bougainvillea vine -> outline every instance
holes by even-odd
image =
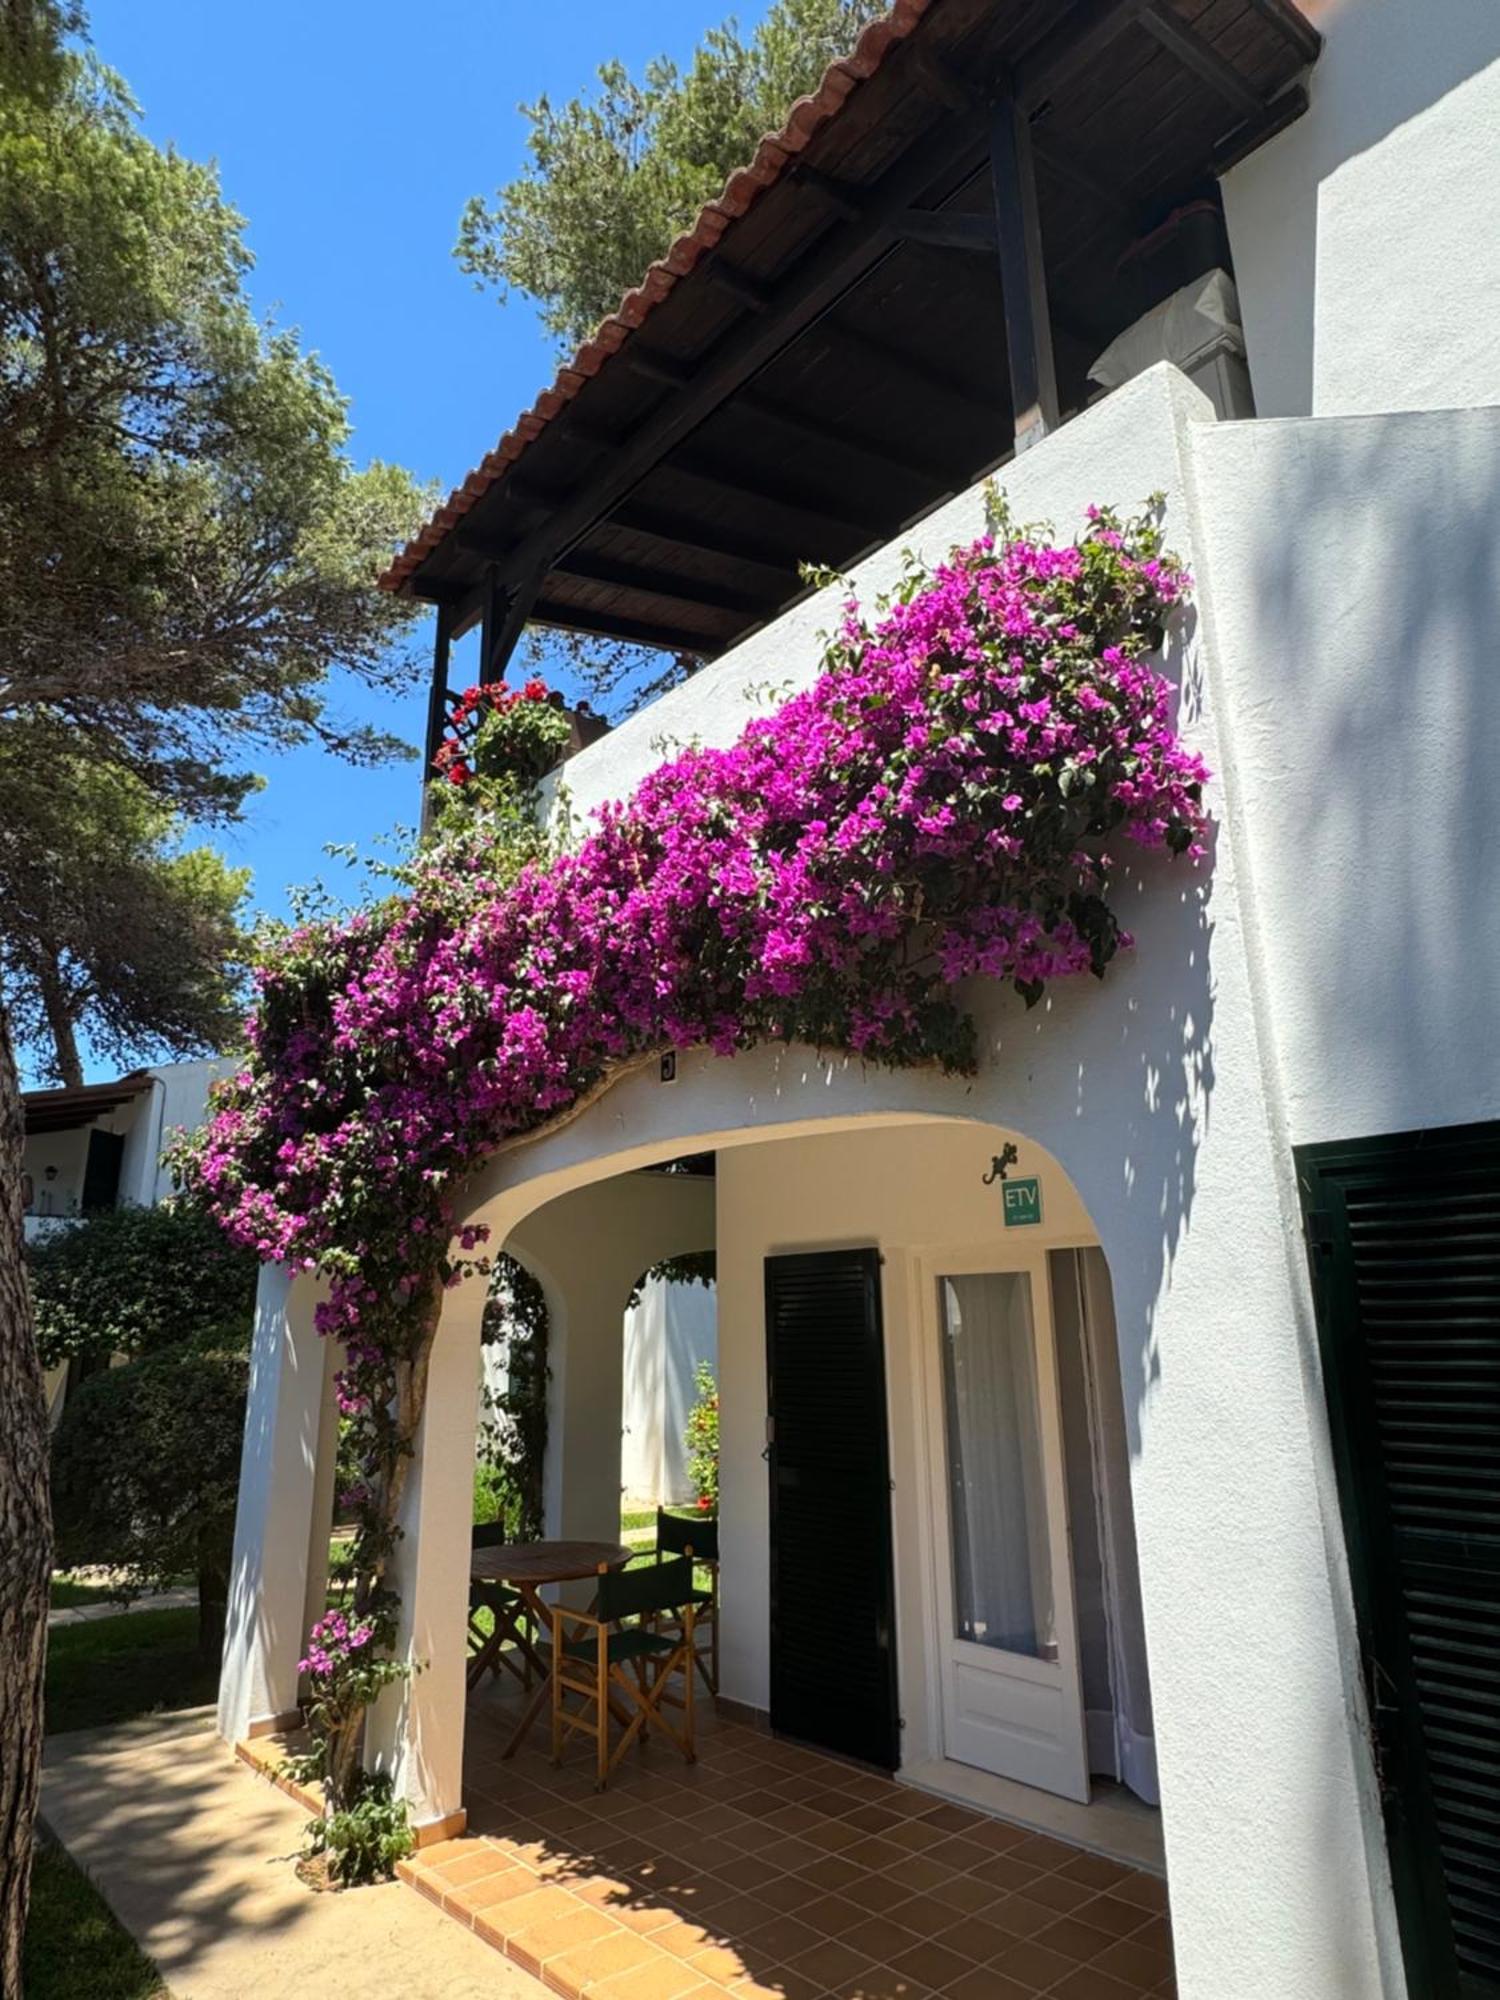
[[[507,867],[477,831],[435,851],[407,895],[336,926],[299,930],[262,973],[247,1062],[222,1088],[196,1160],[195,1176],[228,1230],[262,1257],[325,1273],[331,1284],[318,1324],[346,1344],[337,1390],[360,1447],[352,1614],[338,1630],[325,1626],[308,1658],[315,1690],[338,1723],[332,1789],[348,1790],[361,1700],[389,1666],[397,1608],[385,1574],[444,1287],[459,1283],[482,1246],[455,1206],[464,1176],[502,1140],[546,1126],[636,1058],[701,1045],[726,1057],[762,1041],[797,1041],[886,1065],[973,1069],[976,1036],[955,988],[974,975],[1010,983],[1029,1005],[1050,980],[1104,970],[1128,942],[1108,899],[1117,842],[1200,855],[1205,767],[1175,734],[1170,683],[1148,662],[1189,582],[1150,524],[1094,513],[1078,542],[1061,545],[1005,524],[928,572],[914,565],[871,622],[850,603],[813,684],[723,748],[691,748],[650,774],[627,800],[601,810],[579,844]]]

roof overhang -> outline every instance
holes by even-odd
[[[99,1117],[117,1109],[149,1090],[152,1080],[148,1072],[140,1070],[113,1081],[84,1086],[23,1093],[24,1128],[26,1137],[86,1127]]]
[[[1088,364],[1155,299],[1140,246],[1174,209],[1212,189],[1216,175],[1299,116],[1307,101],[1299,79],[1320,48],[1319,34],[1287,0],[897,0],[675,244],[387,570],[383,583],[440,607],[440,684],[450,641],[483,620],[487,671],[528,621],[712,657],[785,609],[802,593],[801,562],[845,567],[1008,458],[1017,434],[1006,339],[1015,335],[995,256],[980,255],[1004,210],[992,183],[996,95],[1024,125],[1061,414],[1089,400]],[[442,726],[441,683],[431,721]]]

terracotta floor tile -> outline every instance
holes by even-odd
[[[883,1805],[867,1804],[846,1815],[850,1822],[869,1834],[879,1834],[891,1827],[901,1824],[903,1816]]]
[[[1083,1883],[1062,1873],[1038,1874],[1029,1870],[1027,1876],[1016,1885],[1018,1891],[1033,1900],[1055,1910],[1060,1915],[1072,1914],[1101,1899],[1096,1892]],[[1135,1911],[1129,1928],[1138,1928],[1146,1919],[1145,1911]],[[1121,1905],[1122,1910],[1129,1911],[1129,1906]],[[966,1879],[979,1880],[975,1875]]]
[[[1059,1919],[1055,1924],[1035,1934],[1036,1941],[1082,1963],[1093,1962],[1114,1940],[1110,1934],[1086,1922],[1081,1916],[1071,1915]]]
[[[671,1923],[650,1933],[650,1941],[655,1948],[668,1950],[682,1959],[691,1959],[718,1940],[716,1934],[705,1925],[695,1921],[678,1918]]]
[[[960,1919],[951,1930],[943,1932],[940,1939],[942,1943],[977,1964],[988,1964],[996,1962],[1013,1951],[1016,1940],[1014,1935],[981,1917],[971,1915]]]
[[[570,1911],[520,1933],[516,1941],[543,1964],[567,1952],[618,1935],[618,1926],[604,1913],[576,1902]]]
[[[825,1819],[817,1826],[808,1830],[804,1838],[826,1851],[835,1852],[853,1847],[869,1837],[862,1834],[860,1830],[841,1819]]]
[[[889,1965],[877,1964],[838,1989],[838,2000],[930,2000],[934,1989]]]
[[[773,1879],[757,1891],[757,1899],[771,1912],[793,1914],[821,1898],[827,1891],[814,1882],[801,1875],[786,1875]]]
[[[935,1937],[951,1929],[959,1920],[959,1914],[949,1905],[932,1896],[920,1895],[891,1905],[891,1913],[895,1920],[921,1937]]]
[[[1067,1862],[1079,1858],[1076,1850],[1048,1836],[1032,1834],[1009,1851],[1013,1859],[1027,1862],[1045,1872],[1057,1869]]]
[[[799,1916],[824,1936],[848,1937],[870,1921],[871,1913],[857,1902],[841,1895],[829,1895],[805,1907]]]
[[[1038,1989],[1028,1984],[1022,1985],[997,1972],[992,1968],[977,1968],[958,1979],[945,1990],[944,2000],[1036,2000]]]
[[[1021,1938],[1033,1937],[1059,1920],[1057,1912],[1023,1893],[1017,1893],[1004,1898],[993,1905],[987,1914],[987,1920],[1000,1929]]]
[[[799,1954],[812,1950],[827,1935],[799,1917],[792,1915],[777,1915],[745,1932],[746,1941],[755,1952],[774,1962],[790,1961]]]
[[[1122,1900],[1155,1914],[1166,1915],[1168,1908],[1168,1885],[1163,1879],[1140,1872],[1134,1872],[1106,1892]]]
[[[982,1823],[982,1816],[948,1803],[939,1802],[926,1816],[927,1824],[947,1833],[954,1834],[965,1833]]]
[[[1129,1878],[1134,1871],[1123,1865],[1103,1857],[1087,1852],[1076,1854],[1072,1859],[1063,1863],[1059,1872],[1087,1883],[1100,1892],[1113,1887]]]
[[[897,1870],[895,1874],[873,1875],[856,1875],[854,1879],[845,1883],[837,1892],[869,1910],[878,1913],[894,1912],[900,1903],[908,1899],[906,1892],[908,1885]]]
[[[865,1871],[878,1872],[895,1867],[906,1858],[906,1850],[895,1842],[880,1835],[869,1835],[860,1838],[857,1843],[842,1850],[846,1858]]]
[[[969,1875],[950,1876],[938,1871],[938,1879],[930,1884],[925,1892],[954,1910],[956,1918],[987,1915],[1003,1898],[1004,1892]],[[901,1879],[901,1871],[893,1871],[891,1879]]]
[[[843,1890],[846,1886],[864,1879],[864,1872],[841,1855],[828,1854],[818,1862],[799,1871],[803,1879],[830,1893]],[[890,1893],[887,1888],[886,1897],[888,1901]]]
[[[538,1886],[538,1880],[531,1872],[516,1865],[504,1867],[498,1874],[490,1875],[465,1887],[464,1898],[473,1912],[491,1911],[498,1905],[530,1892]]]
[[[824,2000],[825,1988],[786,1967],[778,1967],[735,1983],[728,1989],[734,2000]]]
[[[950,1837],[928,1850],[931,1859],[957,1872],[967,1872],[994,1859],[992,1850],[967,1834]]]
[[[774,1845],[758,1851],[765,1857],[774,1861],[786,1872],[799,1872],[825,1858],[826,1851],[805,1837],[783,1832],[777,1828],[779,1836]]]
[[[1105,1893],[1078,1904],[1068,1913],[1077,1915],[1084,1921],[1116,1938],[1129,1937],[1143,1929],[1150,1919],[1145,1911],[1120,1900],[1112,1894]],[[1060,1875],[1041,1878],[1043,1883],[1061,1883],[1067,1879]]]
[[[1041,1992],[1045,1992],[1060,1979],[1077,1969],[1079,1962],[1040,1945],[1033,1939],[1016,1939],[1014,1950],[994,1963],[994,1970],[1024,1986],[1029,1984]]]
[[[1100,1954],[1094,1962],[1100,1970],[1150,1991],[1172,1974],[1170,1954],[1160,1947],[1141,1945],[1135,1939],[1125,1938],[1117,1941]]]
[[[1143,1989],[1133,1984],[1128,1984],[1103,1973],[1096,1966],[1082,1966],[1047,1990],[1048,2000],[1142,2000]]]
[[[940,1991],[975,1968],[975,1960],[953,1949],[943,1940],[927,1940],[893,1960],[896,1968]]]
[[[921,1940],[919,1935],[901,1924],[898,1917],[872,1914],[865,1914],[863,1922],[854,1930],[843,1934],[848,1942],[881,1964],[888,1964]]]
[[[740,1892],[755,1892],[786,1871],[775,1862],[760,1854],[740,1853],[711,1871],[719,1878]]]
[[[790,1960],[791,1967],[806,1978],[820,1983],[822,1990],[831,1993],[871,1968],[872,1962],[846,1942],[835,1938],[825,1938],[820,1944]]]
[[[704,1983],[686,1962],[660,1955],[656,1960],[610,1977],[585,1989],[588,2000],[683,2000],[689,1989]]]
[[[731,1946],[720,1944],[711,1944],[689,1959],[689,1963],[702,1979],[716,1982],[723,1987],[753,1971],[740,1952]]]

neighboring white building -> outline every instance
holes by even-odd
[[[74,1226],[92,1213],[124,1206],[152,1207],[171,1192],[171,1175],[161,1162],[162,1148],[176,1128],[193,1129],[203,1120],[210,1086],[232,1066],[232,1058],[210,1058],[141,1068],[114,1080],[82,1086],[24,1092],[23,1208],[25,1241],[33,1242],[58,1229]],[[66,1364],[48,1371],[45,1384],[49,1410],[56,1412],[67,1373]]]
[[[1094,1848],[1165,1854],[1181,2000],[1475,2000],[1500,1993],[1500,1738],[1493,1695],[1500,1636],[1500,921],[1500,537],[1500,10],[1476,0],[1347,0],[1299,13],[1285,0],[1201,7],[906,0],[730,189],[391,573],[440,604],[440,649],[477,618],[498,639],[508,578],[540,618],[590,631],[723,641],[713,664],[568,764],[574,810],[621,798],[660,760],[662,738],[732,741],[767,687],[807,684],[838,602],[774,584],[776,532],[848,543],[865,603],[897,577],[903,546],[934,557],[980,531],[985,450],[1016,517],[1075,532],[1088,505],[1164,496],[1168,542],[1198,578],[1195,615],[1167,652],[1185,734],[1212,766],[1213,855],[1200,873],[1137,860],[1118,896],[1137,946],[1103,981],[1057,985],[1037,1010],[975,982],[982,1070],[971,1084],[771,1048],[631,1074],[574,1119],[479,1170],[466,1213],[538,1275],[553,1307],[550,1531],[613,1537],[621,1482],[622,1298],[656,1258],[717,1249],[724,1697],[780,1727]],[[220,1726],[232,1740],[296,1711],[298,1634],[321,1589],[333,1435],[307,1280],[263,1276]],[[445,1308],[394,1568],[415,1682],[374,1717],[371,1745],[427,1828],[461,1825],[464,1639],[478,1305],[460,1288]],[[841,1490],[793,1442],[779,1340],[830,1369],[819,1425],[849,1411]],[[1192,263],[1180,206],[1159,230],[1133,206],[1153,173],[1214,232],[1220,199],[1245,339]],[[958,457],[967,397],[976,459],[948,496],[878,525],[900,467]],[[817,1630],[822,1590],[839,1702],[831,1711],[772,1640],[778,1608]],[[1023,105],[982,123],[1001,56]],[[982,255],[992,166],[1005,286]],[[712,1179],[641,1171],[712,1152]]]

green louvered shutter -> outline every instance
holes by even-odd
[[[1496,2000],[1500,1993],[1500,1125],[1488,1124],[1303,1148],[1297,1154],[1340,1488],[1411,1994],[1427,2000]]]

